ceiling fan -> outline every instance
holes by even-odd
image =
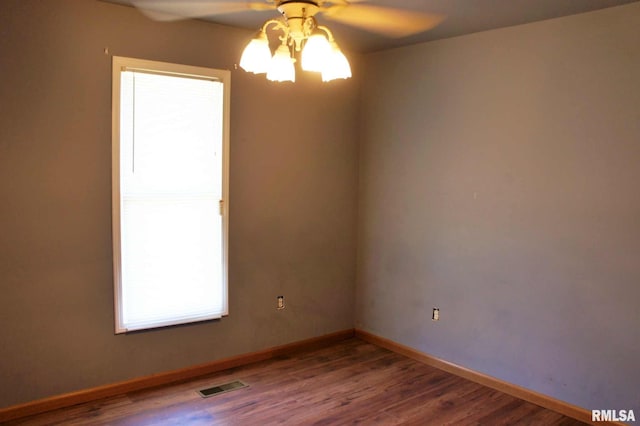
[[[296,61],[294,52],[301,52],[302,68],[307,71],[321,72],[323,81],[328,81],[338,78],[348,78],[352,75],[348,62],[338,47],[330,30],[325,26],[319,25],[315,18],[318,14],[329,20],[393,38],[399,38],[422,32],[435,27],[443,20],[445,16],[367,4],[365,0],[270,0],[246,2],[207,0],[129,0],[135,7],[152,19],[160,21],[169,21],[187,18],[200,18],[245,11],[255,11],[278,10],[281,19],[271,19],[265,22],[257,36],[249,43],[243,54],[239,65],[247,71],[255,73],[267,73],[267,79],[278,81],[295,81],[295,73],[292,64]],[[270,27],[282,31],[281,44],[272,56],[267,37],[267,31]]]
[[[300,15],[303,9],[307,15],[323,14],[324,18],[390,37],[403,37],[422,32],[435,27],[445,18],[440,14],[430,14],[402,9],[365,4],[367,0],[268,0],[248,2],[207,0],[129,0],[133,5],[152,19],[160,21],[169,21],[187,18],[199,18],[231,13],[250,11],[261,11],[276,10],[287,19]]]

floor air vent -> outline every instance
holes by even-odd
[[[200,390],[196,391],[204,398],[209,397],[223,393],[228,392],[249,386],[240,380],[231,382],[215,386]]]

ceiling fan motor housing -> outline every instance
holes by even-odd
[[[289,37],[293,40],[296,51],[300,51],[304,40],[308,37],[315,26],[315,20],[312,18],[317,14],[320,9],[317,2],[313,1],[297,0],[283,1],[278,3],[277,10],[283,15],[287,22],[289,29]]]

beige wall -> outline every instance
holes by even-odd
[[[640,409],[638,397],[640,346],[640,53],[640,3],[585,14],[428,43],[366,56],[361,110],[359,251],[356,326],[416,349],[585,408]],[[440,322],[431,322],[431,308],[440,307]]]
[[[233,68],[251,32],[200,22],[153,23],[131,8],[90,0],[1,0],[0,5],[0,344],[0,407],[57,394],[192,365],[353,327],[355,264],[357,79],[324,84],[310,76],[295,84],[275,84]],[[230,315],[224,320],[126,335],[114,336],[111,237],[111,54],[232,70],[231,128]],[[276,295],[286,296],[287,309],[275,310]]]

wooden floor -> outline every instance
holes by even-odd
[[[350,339],[327,348],[296,354],[225,371],[193,381],[119,396],[14,421],[8,424],[33,425],[269,425],[274,424],[299,425],[330,425],[353,424],[378,425],[579,425],[583,423],[474,383],[357,339]],[[206,398],[201,397],[195,391],[234,380],[242,380],[248,387]]]

